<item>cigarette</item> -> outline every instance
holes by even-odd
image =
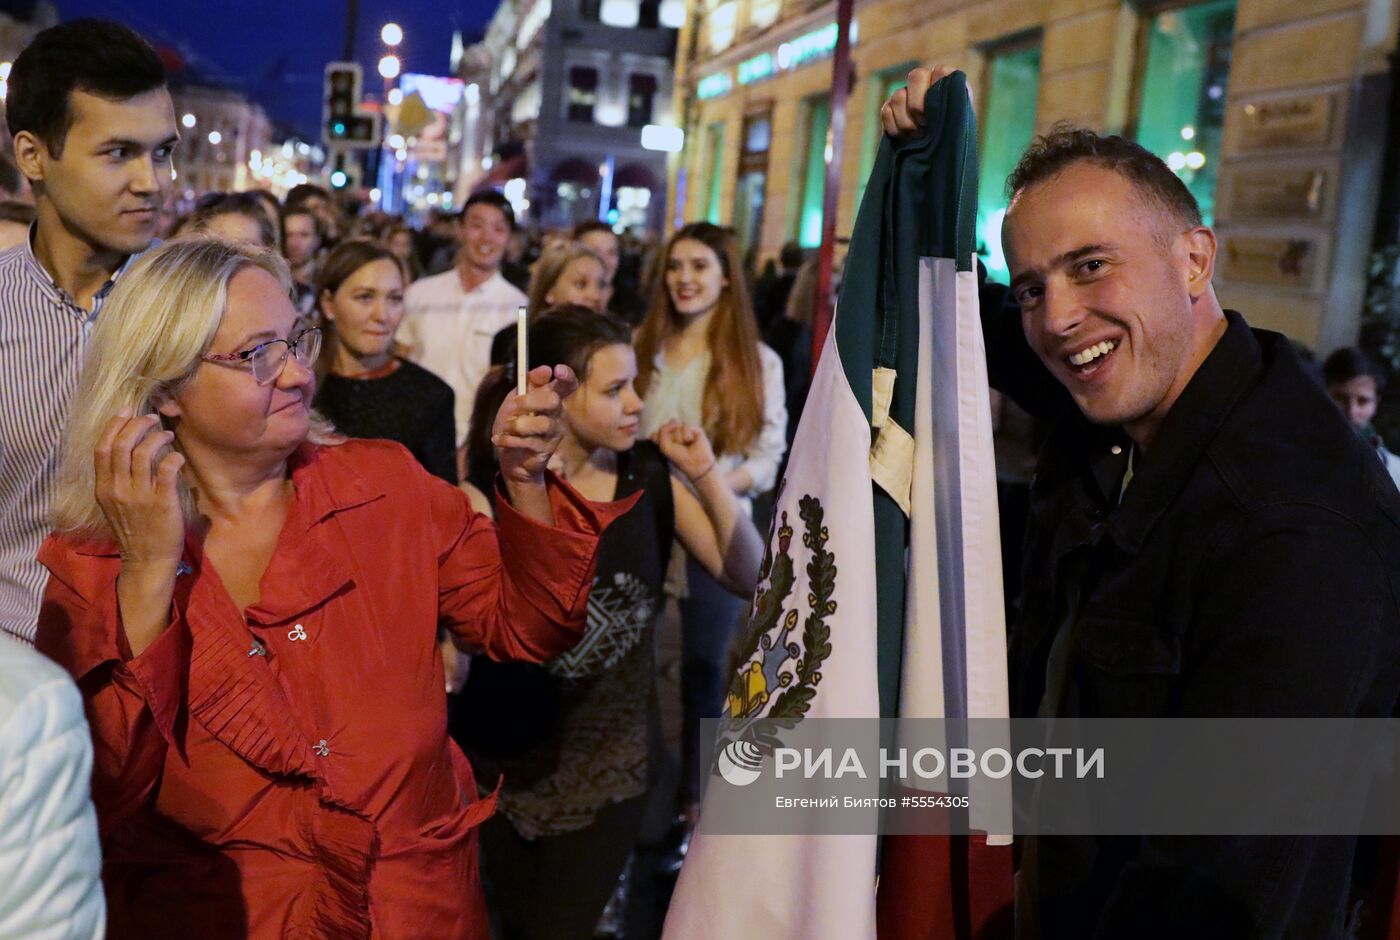
[[[527,308],[521,305],[518,309],[517,328],[517,392],[519,396],[524,396],[527,392],[528,353],[527,346]]]

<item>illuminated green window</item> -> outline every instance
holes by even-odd
[[[709,125],[706,130],[707,140],[705,150],[709,171],[706,195],[704,216],[705,220],[713,224],[720,224],[721,196],[723,177],[723,147],[724,125],[718,122]]]
[[[802,169],[801,190],[802,196],[798,224],[797,239],[803,248],[819,247],[822,238],[824,189],[828,157],[830,118],[830,102],[827,96],[816,96],[808,99],[805,105],[807,121],[806,153]]]
[[[1137,141],[1165,160],[1182,179],[1199,202],[1205,222],[1212,225],[1234,28],[1235,0],[1216,0],[1189,7],[1165,11],[1153,16],[1148,26],[1146,55],[1138,117]]]
[[[911,61],[881,71],[875,74],[867,86],[866,113],[867,130],[861,142],[861,154],[856,199],[856,206],[860,205],[883,135],[883,130],[880,118],[880,109],[891,94],[907,85],[907,73],[920,64],[916,61]]]
[[[1001,230],[1007,207],[1005,183],[1034,135],[1041,63],[1041,48],[1035,45],[1005,50],[989,57],[986,78],[986,103],[984,107],[980,148],[980,173],[977,224],[977,250],[992,279],[1005,283],[1009,278],[1001,241]]]

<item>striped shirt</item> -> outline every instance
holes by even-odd
[[[68,407],[80,376],[87,338],[100,308],[125,264],[97,293],[91,311],[83,309],[62,289],[32,253],[33,227],[28,240],[0,254],[0,410],[0,630],[32,645],[47,572],[34,557],[49,528],[50,493],[57,477],[61,439]]]

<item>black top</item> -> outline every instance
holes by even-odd
[[[341,433],[353,438],[378,438],[396,441],[406,446],[427,471],[455,485],[458,481],[455,440],[454,393],[449,385],[432,373],[406,360],[397,360],[398,368],[386,376],[366,379],[348,378],[328,373],[322,380],[315,399],[315,407],[332,422]]]
[[[1029,350],[1017,316],[983,310],[992,382],[1029,410],[1055,421],[1033,483],[1022,614],[1011,635],[1012,714],[1072,717],[1387,717],[1400,697],[1400,499],[1379,463],[1301,364],[1285,336],[1248,327],[1238,314],[1227,311],[1227,329],[1163,420],[1148,450],[1135,454],[1132,480],[1118,498],[1131,443],[1120,430],[1090,424]],[[1239,837],[1224,835],[1189,838],[1041,837],[1038,870],[1041,925],[1046,936],[1341,936],[1355,837]],[[1221,925],[1250,924],[1252,931],[1232,932]]]
[[[500,762],[506,779],[499,795],[501,811],[527,839],[575,831],[591,824],[600,808],[646,792],[650,778],[649,744],[660,723],[655,686],[654,627],[665,604],[662,591],[674,532],[674,513],[668,461],[652,441],[639,441],[630,451],[618,453],[616,501],[641,491],[637,504],[611,524],[599,540],[596,572],[588,602],[586,630],[578,645],[543,666],[556,682],[557,698],[553,732],[523,754]]]

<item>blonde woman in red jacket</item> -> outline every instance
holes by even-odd
[[[497,524],[472,511],[463,492],[427,474],[403,447],[380,441],[339,441],[310,410],[318,335],[298,328],[286,263],[269,252],[213,239],[171,241],[145,255],[116,286],[91,339],[89,363],[72,407],[52,535],[39,555],[52,574],[38,625],[38,645],[79,681],[95,743],[94,789],[104,853],[110,936],[233,938],[486,938],[488,932],[479,886],[475,827],[494,810],[494,796],[478,801],[470,767],[446,735],[442,661],[434,642],[437,624],[495,658],[541,661],[567,649],[580,637],[599,534],[623,507],[588,502],[544,469],[560,437],[559,404],[577,383],[567,368],[533,370],[527,396],[511,395],[496,418],[500,465]]]

